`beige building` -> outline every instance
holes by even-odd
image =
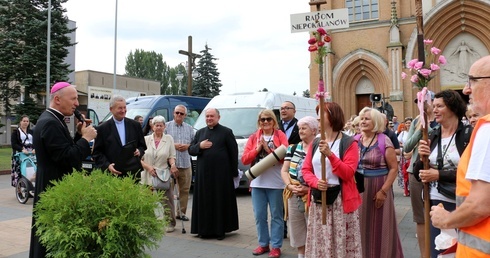
[[[321,6],[321,10],[348,8],[350,27],[332,32],[331,53],[327,54],[324,69],[324,80],[333,100],[342,106],[347,117],[358,113],[364,106],[372,106],[369,98],[370,94],[382,94],[393,108],[397,117],[417,116],[417,111],[414,102],[417,90],[408,79],[402,80],[401,73],[411,74],[405,65],[411,60],[417,58],[417,33],[415,0],[346,0],[342,1],[329,1]],[[433,39],[432,45],[440,49],[448,61],[448,65],[442,66],[438,74],[429,84],[429,89],[435,92],[445,89],[453,89],[461,92],[467,80],[467,73],[472,62],[490,53],[490,0],[423,0],[424,39]],[[319,76],[318,65],[310,65],[310,92],[316,93]],[[316,11],[316,6],[311,6],[311,12]]]
[[[89,70],[75,71],[75,84],[79,93],[79,101],[80,105],[79,109],[86,112],[88,108],[96,111],[100,120],[102,120],[109,111],[109,103],[111,95],[120,95],[126,98],[149,95],[160,95],[160,81],[136,78],[122,75],[116,75],[116,87],[114,90],[114,75],[110,73],[101,72]]]

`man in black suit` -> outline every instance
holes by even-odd
[[[115,95],[111,98],[110,105],[110,111],[113,117],[99,126],[98,127],[98,135],[95,141],[93,153],[94,160],[97,167],[106,170],[115,175],[122,176],[130,175],[140,179],[140,172],[142,169],[141,162],[141,158],[144,154],[147,147],[144,138],[140,123],[132,119],[126,118],[126,100],[121,96]],[[125,159],[120,159],[129,148],[131,155]]]
[[[89,142],[97,136],[97,132],[93,127],[88,125],[92,122],[88,119],[83,123],[79,121],[77,125],[77,132],[74,140],[71,136],[65,121],[65,116],[72,116],[75,110],[79,105],[76,87],[66,82],[59,82],[54,85],[51,90],[50,105],[48,109],[42,113],[37,122],[33,136],[33,142],[36,153],[37,163],[36,180],[34,200],[34,208],[40,198],[41,193],[44,192],[47,186],[52,186],[51,180],[60,180],[63,176],[72,172],[74,168],[80,170],[84,159],[90,155],[90,149]],[[39,237],[35,235],[36,231],[34,213],[32,219],[31,241],[30,248],[29,257],[46,257],[46,249],[39,241]]]
[[[298,120],[294,117],[296,112],[294,103],[290,101],[286,101],[281,105],[280,112],[281,121],[279,124],[279,129],[285,133],[288,138],[288,144],[298,144],[301,140],[299,136],[299,129],[297,125]]]
[[[295,108],[295,104],[290,101],[286,101],[281,104],[280,113],[281,120],[279,123],[279,129],[285,133],[288,139],[288,144],[298,144],[301,140],[299,136],[299,129],[297,123],[298,120],[294,117],[296,112]],[[284,221],[284,238],[287,238],[287,221]]]

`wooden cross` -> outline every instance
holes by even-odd
[[[190,96],[192,95],[192,84],[193,80],[192,76],[192,72],[195,65],[194,63],[196,58],[201,58],[201,55],[194,53],[192,53],[192,36],[188,36],[188,51],[180,50],[179,49],[179,54],[182,54],[188,56],[187,71],[187,84],[188,82],[187,89],[187,95]]]

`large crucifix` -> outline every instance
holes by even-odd
[[[201,58],[201,55],[194,53],[192,53],[192,36],[188,36],[188,51],[180,50],[179,49],[179,54],[182,54],[188,56],[187,69],[186,68],[187,74],[187,84],[188,82],[187,89],[187,95],[190,96],[192,95],[192,81],[193,83],[192,72],[193,70],[195,65],[194,63],[196,58]]]

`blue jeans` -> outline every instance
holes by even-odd
[[[253,187],[251,192],[256,226],[259,245],[263,247],[269,246],[269,241],[273,249],[282,247],[284,231],[283,208],[283,189],[257,188]],[[271,215],[271,234],[269,234],[268,215],[267,205],[269,205]]]

